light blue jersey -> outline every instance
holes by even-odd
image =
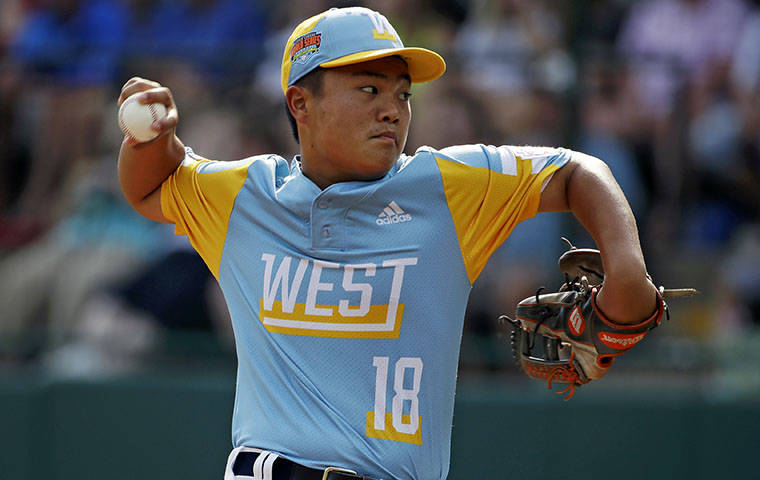
[[[542,187],[571,156],[569,149],[472,145],[436,150],[424,146],[412,156],[404,155],[386,176],[378,181],[338,183],[322,190],[303,175],[297,160],[290,165],[279,156],[259,156],[236,162],[216,162],[199,158],[189,151],[183,164],[162,186],[161,200],[164,216],[175,222],[177,234],[187,234],[221,285],[231,314],[239,362],[233,424],[233,446],[260,447],[312,468],[339,466],[382,479],[443,480],[448,473],[456,375],[463,320],[471,286],[496,248],[502,244],[517,223],[536,214]]]

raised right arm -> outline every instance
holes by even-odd
[[[167,116],[156,122],[151,127],[160,134],[154,139],[140,144],[130,137],[125,137],[120,149],[118,165],[118,174],[122,191],[129,204],[139,213],[149,219],[166,223],[171,223],[162,213],[160,202],[161,185],[180,165],[185,155],[184,145],[176,135],[176,128],[178,121],[178,113],[170,90],[156,82],[133,76],[123,87],[118,102],[119,106],[131,95],[139,92],[143,92],[139,101],[144,104],[161,103],[166,106]]]

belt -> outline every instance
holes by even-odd
[[[323,470],[310,468],[299,464],[278,456],[271,465],[272,478],[267,480],[379,480],[345,469],[334,467],[329,467]],[[242,451],[237,454],[232,469],[234,475],[254,476],[254,468],[257,458],[262,455],[269,453],[267,452],[260,452]]]

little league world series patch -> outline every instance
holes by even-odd
[[[319,32],[311,32],[304,35],[295,40],[291,49],[290,55],[291,63],[303,63],[311,56],[318,52],[321,44],[321,38],[322,34]]]

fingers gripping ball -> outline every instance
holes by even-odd
[[[138,100],[140,92],[127,98],[122,104],[119,110],[118,115],[119,125],[124,134],[135,139],[141,143],[149,141],[158,136],[159,132],[151,128],[152,123],[166,116],[167,112],[165,107],[162,103],[141,104]]]

